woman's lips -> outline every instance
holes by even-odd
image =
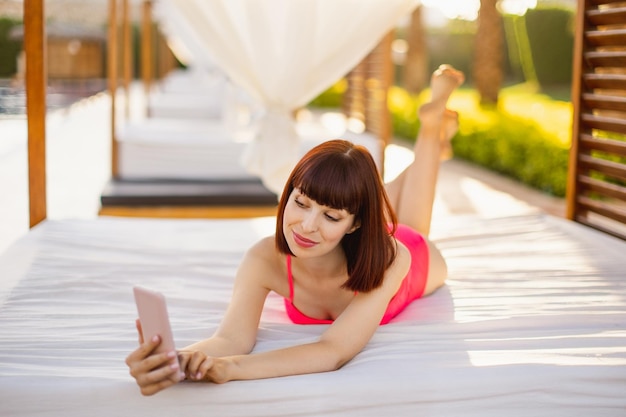
[[[308,239],[294,232],[293,233],[293,237],[296,244],[304,248],[309,248],[315,246],[317,243],[314,241]]]

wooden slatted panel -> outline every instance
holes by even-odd
[[[391,56],[391,44],[394,38],[394,33],[390,31],[380,42],[346,77],[348,85],[342,103],[344,114],[349,118],[359,120],[364,124],[365,130],[377,136],[381,141],[381,148],[384,153],[384,147],[390,142],[392,135],[391,118],[387,103],[388,91],[393,82],[393,66]]]
[[[574,110],[573,131],[568,188],[568,206],[567,215],[571,219],[622,238],[626,240],[626,1],[580,0],[577,18],[572,99]]]

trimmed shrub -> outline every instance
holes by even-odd
[[[11,29],[16,26],[21,25],[21,21],[3,17],[0,17],[0,77],[11,77],[15,75],[17,71],[17,58],[22,47],[21,41],[11,39],[9,36]]]
[[[529,9],[525,16],[528,37],[537,79],[542,86],[553,84],[571,84],[574,38],[574,21],[575,13],[571,10],[560,8],[546,8]]]
[[[549,136],[538,126],[534,122],[494,110],[489,110],[488,123],[478,123],[469,115],[462,118],[460,131],[453,141],[453,148],[456,156],[469,160],[490,169],[518,180],[532,187],[552,195],[561,197],[565,195],[569,152],[568,148]]]

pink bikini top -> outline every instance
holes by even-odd
[[[382,319],[380,324],[386,324],[403,310],[409,304],[414,300],[422,296],[426,283],[428,271],[428,247],[425,238],[407,226],[399,224],[395,234],[395,237],[409,248],[412,258],[411,266],[409,271],[396,295],[392,298]],[[289,299],[285,298],[284,302],[287,315],[292,322],[296,324],[332,324],[334,320],[326,319],[317,319],[307,316],[298,310],[293,303],[294,297],[294,286],[291,265],[291,256],[287,254],[286,259],[287,272],[289,285]]]
[[[304,314],[298,310],[293,303],[294,295],[294,286],[292,273],[291,268],[291,255],[286,256],[288,280],[289,284],[289,299],[284,298],[286,312],[291,321],[296,324],[332,324],[334,320],[326,319],[318,319],[312,318]]]

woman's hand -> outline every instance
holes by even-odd
[[[181,369],[185,370],[186,378],[191,381],[207,381],[220,384],[230,380],[227,373],[229,361],[225,358],[216,358],[208,356],[200,351],[179,351],[179,360]]]
[[[175,351],[160,353],[154,353],[156,349],[161,343],[160,337],[156,336],[152,339],[146,342],[143,340],[140,321],[137,320],[136,325],[139,335],[139,344],[141,345],[126,358],[126,363],[129,368],[130,373],[135,379],[143,395],[152,395],[181,381],[184,375],[180,370],[179,364],[174,359],[178,356]]]

